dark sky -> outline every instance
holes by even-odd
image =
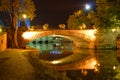
[[[42,25],[46,23],[47,23],[52,26],[57,26],[57,25],[62,23],[66,24],[68,18],[70,14],[71,15],[74,11],[82,8],[84,4],[89,3],[93,6],[93,5],[95,1],[96,0],[33,0],[36,8],[36,17],[33,19],[32,24],[33,25]]]

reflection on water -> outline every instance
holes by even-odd
[[[73,42],[69,40],[62,38],[54,37],[50,36],[52,37],[48,36],[46,37],[44,37],[36,40],[28,43],[27,46],[30,46],[35,48],[39,50],[40,50],[41,53],[44,53],[44,51],[50,51],[51,54],[58,54],[63,53],[61,52],[65,50],[72,51],[73,51]]]
[[[73,48],[74,47],[72,41],[61,38],[58,38],[58,37],[47,37],[48,41],[46,41],[46,38],[43,38],[43,39],[37,39],[36,42],[35,41],[32,41],[32,42],[28,43],[28,46],[31,46],[37,49],[40,50],[41,55],[42,53],[44,53],[45,50],[45,53],[47,53],[48,52],[50,55],[47,54],[43,54],[43,55],[47,55],[46,61],[48,57],[48,60],[50,60],[51,58],[49,58],[49,56],[52,57],[50,56],[52,54],[53,56],[52,56],[53,58],[52,60],[55,59],[58,61],[57,59],[59,59],[59,61],[60,63],[59,64],[67,64],[67,63],[71,63],[72,65],[77,65],[76,70],[78,68],[78,63],[79,63],[79,68],[83,68],[84,67],[85,68],[86,67],[86,70],[88,68],[88,69],[93,69],[93,66],[95,66],[96,64],[98,65],[99,64],[101,66],[112,68],[114,67],[114,69],[117,68],[119,66],[119,60],[120,60],[120,51],[119,50],[94,50],[94,49],[81,49],[81,48]],[[68,57],[66,57],[68,54],[66,55],[65,53],[68,53],[68,52],[64,52],[64,51],[74,52],[74,54],[71,55],[71,54]],[[65,56],[65,58],[62,58],[62,56]],[[56,61],[53,61],[53,62],[56,62]],[[64,53],[63,55],[62,53]],[[62,56],[60,54],[62,54]],[[56,59],[55,57],[57,57]],[[60,58],[62,58],[61,60]],[[70,66],[68,65],[68,67]],[[45,56],[42,56],[45,57]],[[92,66],[89,66],[92,65]],[[46,52],[46,51],[48,51]],[[54,57],[54,56],[56,56]],[[58,57],[58,56],[60,56]],[[83,66],[83,65],[85,65]],[[56,55],[57,54],[57,55]],[[65,55],[64,54],[65,54]],[[94,60],[94,61],[93,61]],[[91,62],[90,62],[91,61]],[[58,63],[57,63],[58,64]],[[74,68],[75,68],[75,67]]]
[[[47,51],[50,53],[48,54],[42,54],[41,60],[42,58],[44,63],[49,64],[46,66],[48,66],[54,69],[59,71],[60,70],[68,70],[68,73],[70,73],[69,70],[76,71],[74,72],[81,71],[81,74],[78,76],[76,75],[75,74],[74,80],[78,80],[78,77],[81,78],[84,80],[120,80],[120,61],[120,50],[99,50],[89,49],[73,48],[73,44],[72,41],[68,41],[62,42],[64,41],[60,38],[57,38],[57,41],[56,38],[50,38],[51,41],[47,41],[43,43],[43,41],[30,42],[28,45],[40,50],[41,52],[42,53],[45,51]],[[75,52],[72,54],[64,54],[67,53],[69,52],[62,53],[67,50],[68,51]],[[85,75],[81,76],[80,75],[84,74]],[[69,76],[72,78],[70,75]],[[52,57],[51,55],[52,53]]]

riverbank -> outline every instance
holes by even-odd
[[[47,79],[52,80],[70,80],[69,77],[68,79],[64,73],[60,73],[51,69],[48,69],[50,68],[44,66],[43,63],[40,62],[38,57],[39,53],[39,51],[34,49],[7,49],[3,51],[0,51],[0,80],[49,80]]]

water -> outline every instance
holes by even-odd
[[[75,80],[120,80],[120,50],[101,50],[87,49],[75,48],[73,45],[72,41],[67,40],[69,41],[61,42],[60,40],[56,40],[53,42],[46,43],[42,43],[34,42],[36,43],[31,42],[27,45],[30,46],[35,47],[35,48],[40,50],[41,52],[41,54],[45,54],[41,58],[49,61],[49,63],[45,62],[48,64],[52,64],[56,66],[52,67],[59,70],[67,70],[68,75],[69,77],[74,79]],[[73,52],[72,53],[72,54],[67,55],[62,51],[71,51],[67,53]],[[49,55],[44,53],[44,51],[48,51]],[[47,57],[44,56],[48,55],[47,56]]]
[[[97,59],[95,60],[101,64],[101,65],[106,66],[112,67],[113,66],[119,65],[120,55],[120,51],[118,50],[98,50],[90,49],[78,48],[73,46],[73,42],[72,41],[61,38],[49,36],[48,38],[47,36],[48,41],[47,42],[46,37],[41,38],[31,42],[26,45],[29,46],[30,46],[35,48],[39,50],[40,50],[40,54],[46,54],[46,52],[49,53],[49,54],[54,56],[54,54],[58,55],[58,56],[62,54],[63,56],[64,52],[64,51],[70,53],[70,52],[74,53],[69,57],[73,58],[76,57],[80,58],[82,56],[85,55],[86,57],[84,58],[88,58],[93,59],[91,58]],[[74,60],[75,59],[71,60],[74,61]],[[42,41],[37,41],[40,40]],[[81,56],[80,57],[79,57],[77,56]],[[77,61],[76,59],[75,61]],[[79,62],[79,59],[78,60]]]
[[[45,52],[43,51],[49,51],[51,53],[56,54],[63,53],[61,52],[65,50],[72,51],[73,51],[73,45],[72,41],[62,38],[56,37],[48,36],[46,37],[45,37],[37,39],[34,41],[28,43],[27,46],[30,46],[35,48],[39,50],[40,50],[41,54]]]

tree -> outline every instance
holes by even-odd
[[[92,24],[89,19],[88,15],[86,14],[85,13],[83,10],[77,10],[79,11],[75,11],[73,15],[70,15],[67,22],[69,30],[70,29],[83,29],[86,24],[87,28],[93,28],[91,27],[92,25]],[[86,28],[86,27],[85,26],[85,28]]]
[[[18,20],[23,20],[24,19],[23,14],[26,14],[28,19],[32,20],[35,16],[34,11],[35,13],[35,7],[33,2],[31,1],[33,0],[0,0],[0,4],[1,2],[0,7],[0,11],[4,12],[8,14],[10,18],[9,20],[9,24],[11,28],[12,32],[11,31],[12,35],[11,33],[12,40],[9,41],[12,43],[11,47],[15,48],[19,48],[17,40],[17,32],[18,28],[17,23],[18,25]]]
[[[76,29],[77,25],[77,23],[76,25],[77,19],[76,20],[75,15],[70,15],[68,20],[67,23],[68,29]]]
[[[93,22],[95,26],[95,28],[97,28],[100,33],[101,31],[104,32],[109,30],[113,28],[118,28],[120,25],[119,20],[120,22],[120,14],[118,14],[120,11],[119,6],[120,8],[120,1],[118,0],[96,0],[97,10],[97,11],[92,13],[91,15],[90,13],[91,19]]]

